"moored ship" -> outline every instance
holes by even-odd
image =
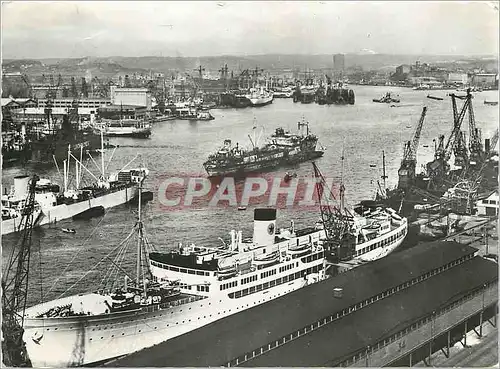
[[[293,134],[281,128],[277,128],[274,134],[271,135],[267,143],[260,147],[255,146],[250,150],[241,149],[238,145],[232,146],[231,140],[225,140],[223,147],[218,150],[215,154],[210,155],[208,159],[203,165],[209,176],[221,176],[231,174],[240,174],[258,171],[264,169],[282,165],[286,165],[298,163],[317,158],[322,156],[324,152],[321,150],[317,150],[318,137],[309,133],[309,123],[305,122],[298,122],[298,129],[306,127],[306,134]]]
[[[44,225],[71,218],[88,211],[100,207],[107,209],[126,203],[134,199],[138,194],[138,178],[148,175],[149,171],[145,168],[122,169],[104,177],[104,156],[102,158],[101,178],[94,177],[95,181],[91,186],[81,186],[81,177],[84,170],[88,171],[78,159],[71,154],[70,149],[67,157],[72,157],[75,161],[76,185],[74,189],[68,188],[70,163],[65,160],[63,170],[64,184],[62,192],[60,186],[53,183],[48,179],[39,179],[35,187],[36,225]],[[23,202],[27,194],[29,185],[27,176],[14,177],[14,185],[10,194],[2,195],[2,236],[22,229],[22,214]]]
[[[267,90],[262,87],[258,88],[252,88],[249,93],[244,96],[250,101],[250,105],[255,107],[259,106],[263,106],[272,103],[274,97],[273,92],[271,92]]]
[[[276,209],[256,209],[254,219],[254,231],[252,240],[243,240],[241,232],[231,231],[231,243],[220,247],[201,247],[193,246],[166,253],[150,253],[148,269],[153,280],[141,279],[142,271],[138,272],[135,284],[127,281],[112,292],[91,293],[66,297],[27,308],[24,323],[24,339],[29,357],[34,367],[75,366],[101,362],[146,348],[180,335],[227,316],[266,302],[325,278],[324,252],[320,242],[324,233],[318,226],[295,231],[293,224],[289,229],[275,230]],[[138,232],[143,232],[140,217],[137,227]]]
[[[142,120],[132,119],[122,119],[118,120],[114,120],[106,121],[103,123],[101,128],[104,136],[116,136],[127,137],[148,138],[151,134],[151,124],[148,123]]]

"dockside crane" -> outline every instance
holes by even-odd
[[[324,244],[326,250],[339,259],[351,259],[353,250],[347,246],[353,244],[350,233],[353,222],[353,216],[351,212],[344,207],[344,186],[342,182],[339,189],[340,200],[338,205],[331,202],[337,201],[337,200],[328,185],[324,177],[315,162],[313,162],[314,176],[316,180],[316,190],[318,198],[322,224],[325,230],[326,240]]]
[[[489,153],[493,152],[498,142],[499,136],[499,130],[497,127],[492,137],[490,138],[489,142],[488,146],[489,144],[488,150],[484,150],[487,151]]]
[[[2,345],[3,363],[8,366],[31,366],[29,360],[23,339],[24,328],[23,328],[25,311],[27,302],[27,298],[33,225],[37,219],[34,219],[35,201],[35,189],[38,178],[35,174],[31,179],[22,221],[24,225],[22,232],[21,244],[17,247],[13,247],[6,269],[3,274],[2,279],[2,330],[3,336]]]
[[[402,189],[406,189],[413,184],[416,173],[417,151],[425,118],[427,110],[427,107],[423,107],[421,115],[415,130],[411,141],[407,141],[405,145],[403,157],[398,173],[399,178],[398,183],[398,188]]]
[[[481,132],[476,126],[475,117],[471,99],[469,90],[468,92],[467,98],[469,101],[468,107],[469,119],[469,146],[471,165],[473,161],[475,165],[480,162],[484,157],[484,153],[482,143]]]
[[[454,123],[452,131],[446,142],[446,146],[444,143],[444,136],[441,135],[435,151],[435,159],[426,166],[428,176],[430,177],[429,185],[444,178],[444,177],[449,170],[449,166],[448,162],[451,156],[453,148],[457,147],[457,142],[459,139],[461,126],[466,113],[471,102],[472,97],[469,89],[460,113],[455,114],[455,108],[456,106],[454,100],[457,96],[453,94],[450,94],[454,110]]]

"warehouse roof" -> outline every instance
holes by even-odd
[[[166,343],[135,353],[113,363],[112,365],[127,366],[156,365],[160,363],[165,366],[219,365],[236,357],[315,321],[423,274],[465,256],[474,254],[477,250],[472,247],[450,241],[440,241],[418,245],[410,249],[395,253],[381,259],[356,268],[320,283],[313,284],[284,296],[213,323],[182,336],[170,340]],[[334,298],[332,289],[336,287],[343,287],[343,298]],[[211,337],[212,344],[207,343],[206,337]],[[242,337],[236,337],[239,331]]]
[[[378,342],[407,327],[413,323],[458,300],[468,292],[480,287],[485,283],[498,279],[498,265],[478,256],[462,265],[455,267],[378,302],[368,306],[326,326],[267,353],[253,360],[248,362],[247,366],[329,366],[337,364],[369,345],[373,346]]]

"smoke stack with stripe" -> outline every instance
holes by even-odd
[[[274,243],[275,237],[276,210],[276,209],[261,208],[254,210],[254,221],[253,242],[255,246],[270,245]]]

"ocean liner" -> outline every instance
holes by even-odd
[[[320,226],[297,230],[292,226],[288,229],[276,230],[276,209],[255,209],[254,230],[252,240],[243,240],[241,232],[231,231],[231,243],[218,247],[208,247],[190,246],[166,253],[153,252],[149,254],[149,278],[141,278],[143,270],[137,270],[137,279],[132,282],[126,278],[119,287],[113,286],[111,290],[65,297],[28,308],[25,314],[23,338],[33,367],[55,367],[76,366],[107,361],[165,341],[227,316],[266,302],[325,278],[324,267],[324,254],[321,242],[324,233]],[[140,240],[146,241],[140,216],[136,226]],[[140,265],[143,243],[137,257]]]
[[[208,159],[203,165],[209,176],[222,176],[230,174],[240,174],[259,171],[267,168],[298,163],[317,158],[322,156],[324,152],[321,150],[317,150],[318,137],[309,133],[309,123],[305,122],[298,122],[298,129],[306,127],[306,134],[293,134],[281,128],[277,128],[274,133],[269,138],[268,142],[261,147],[254,146],[251,150],[242,149],[238,145],[232,146],[231,140],[225,140],[223,147],[218,150],[215,154],[210,155]]]
[[[220,246],[208,247],[179,244],[178,248],[167,252],[150,251],[144,273],[141,261],[144,246],[149,244],[143,232],[139,206],[139,219],[135,228],[139,235],[136,281],[127,279],[99,292],[71,296],[40,304],[26,309],[23,338],[33,367],[75,366],[105,362],[168,340],[220,319],[269,301],[326,278],[324,245],[326,234],[322,222],[318,222],[312,227],[296,230],[292,220],[289,228],[276,229],[276,209],[255,209],[253,235],[252,239],[244,239],[241,231],[230,231],[230,241]],[[360,241],[356,247],[355,258],[370,261],[384,256],[400,244],[406,233],[405,219],[397,228],[386,228],[381,209],[370,217],[375,221],[360,226]],[[124,271],[114,261],[112,266]],[[118,254],[126,252],[120,247]]]

